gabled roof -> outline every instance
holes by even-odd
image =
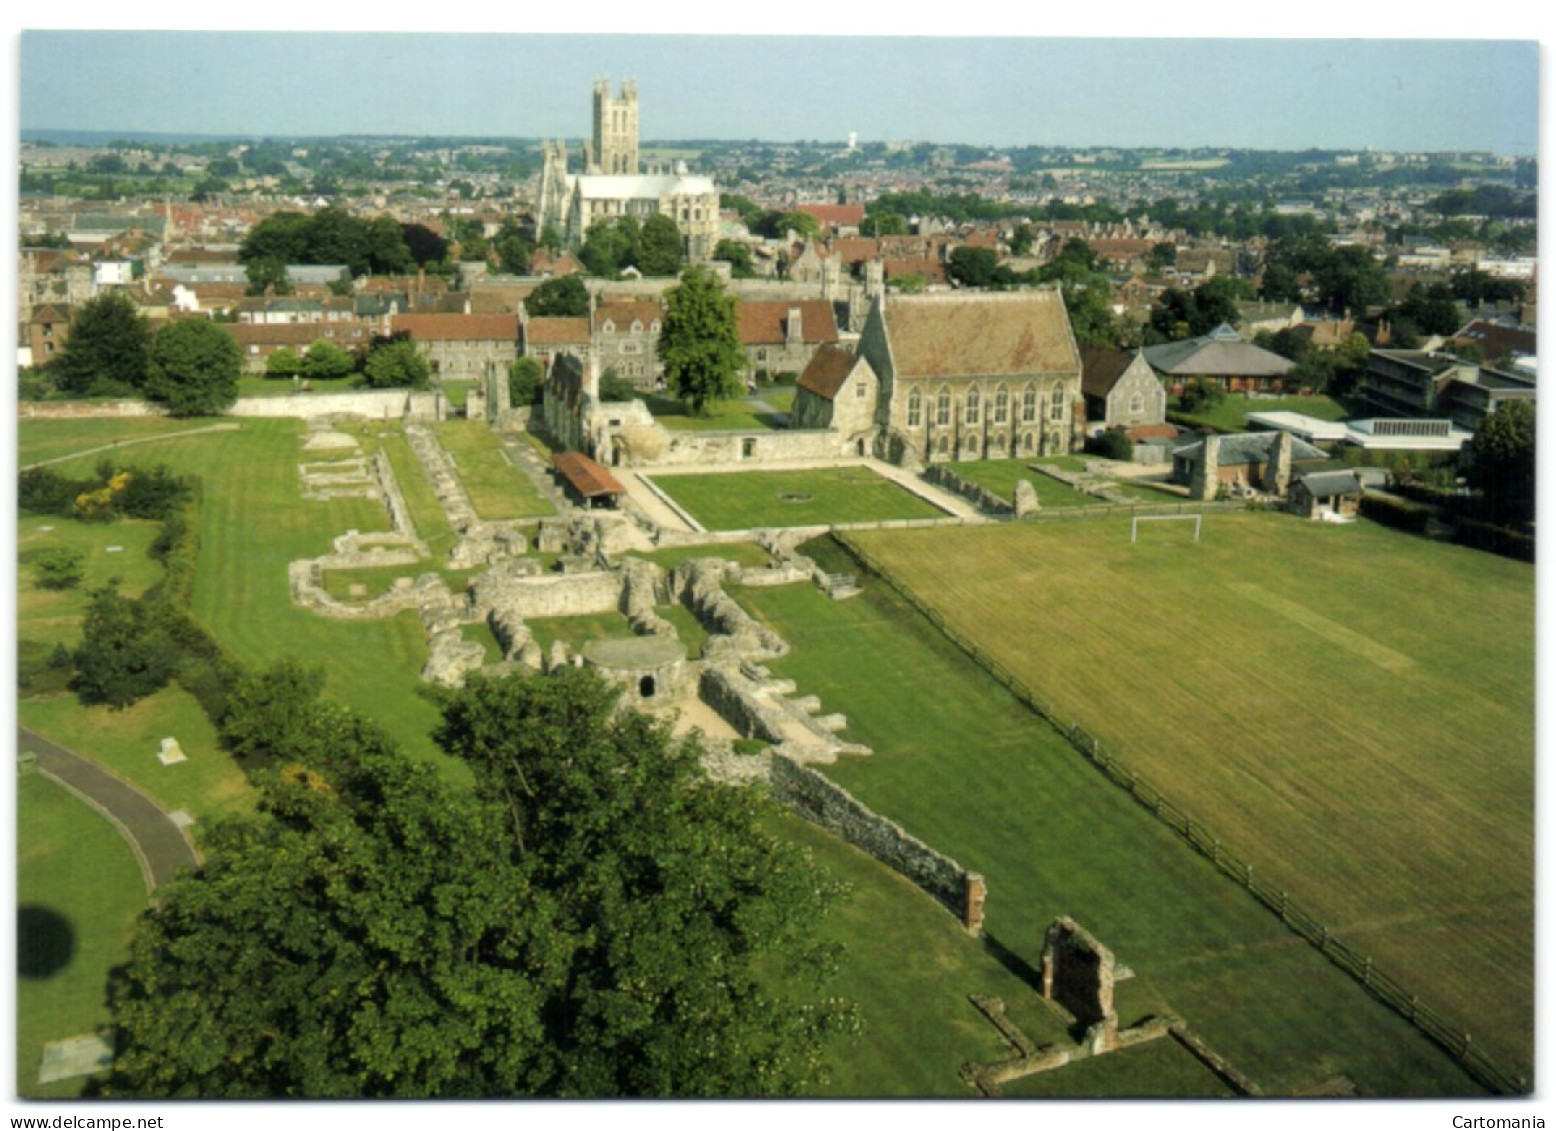
[[[526,342],[532,345],[587,345],[591,339],[588,319],[583,317],[540,316],[527,319],[524,331]]]
[[[47,303],[38,305],[33,312],[29,322],[36,324],[55,323],[68,323],[72,317],[72,308],[69,304],[61,303]]]
[[[658,301],[634,299],[620,299],[605,301],[596,307],[594,317],[595,330],[601,330],[608,319],[613,323],[617,332],[627,332],[634,320],[641,322],[644,330],[648,330],[653,322],[662,318],[663,312]]]
[[[896,376],[900,377],[1054,374],[1078,374],[1081,364],[1063,301],[1057,288],[999,293],[887,296],[881,309]]]
[[[824,226],[834,226],[857,227],[862,221],[865,211],[863,203],[851,204],[802,204],[797,206],[795,210],[811,216]]]
[[[739,336],[742,345],[780,345],[787,341],[789,311],[799,309],[801,319],[801,340],[807,344],[836,342],[839,335],[831,303],[824,300],[799,300],[794,302],[780,301],[741,301],[737,307]]]
[[[408,331],[414,341],[491,341],[514,343],[518,338],[518,318],[516,314],[474,314],[444,313],[440,314],[396,314],[391,322],[393,331]]]
[[[1295,476],[1315,498],[1326,498],[1344,494],[1361,493],[1362,487],[1354,470],[1330,470],[1305,473]]]
[[[819,348],[798,379],[797,386],[827,400],[833,399],[854,368],[856,357],[850,349],[828,344]]]
[[[584,454],[576,452],[561,452],[554,455],[554,467],[583,498],[592,498],[600,496],[625,494],[626,490],[605,467]]]
[[[1294,368],[1294,362],[1238,338],[1235,331],[1224,324],[1203,337],[1145,347],[1143,352],[1153,369],[1175,376],[1217,376],[1234,377],[1285,376]]]
[[[1221,466],[1269,462],[1283,433],[1277,432],[1222,434],[1217,447],[1217,463]],[[1291,458],[1294,462],[1321,461],[1327,459],[1324,452],[1298,437],[1291,436]],[[1201,439],[1195,443],[1174,450],[1175,457],[1185,458],[1196,463],[1203,459],[1205,440]]]
[[[1130,353],[1097,347],[1086,347],[1081,350],[1082,390],[1085,395],[1106,397],[1137,357],[1139,353]]]

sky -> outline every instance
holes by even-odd
[[[20,42],[20,128],[290,136],[413,134],[584,138],[590,130],[590,90],[596,77],[637,78],[642,139],[842,140],[855,131],[861,141],[928,141],[994,145],[1221,146],[1278,149],[1486,150],[1509,155],[1533,154],[1538,142],[1538,43],[1533,39],[1478,40],[1169,38],[1125,39],[920,35],[906,36],[631,35],[104,31],[23,31]],[[1486,23],[1484,32],[1517,34],[1508,23]],[[784,27],[828,26],[825,21],[794,19]]]

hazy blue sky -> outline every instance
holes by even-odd
[[[1269,148],[1473,149],[1525,155],[1537,149],[1538,47],[1535,41],[1206,39],[852,38],[191,32],[39,31],[21,36],[19,121],[22,128],[300,135],[419,133],[583,138],[589,130],[589,89],[595,76],[637,77],[643,137],[800,139],[923,140],[996,144],[1218,145]]]

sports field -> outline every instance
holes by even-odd
[[[706,474],[656,474],[652,480],[709,530],[732,530],[888,520],[946,517],[942,511],[867,468],[856,466],[802,470],[741,472]]]
[[[1498,1055],[1528,1066],[1532,1053],[1534,690],[1534,571],[1527,564],[1395,533],[1368,523],[1343,527],[1306,523],[1284,515],[1227,514],[1207,518],[1202,542],[1192,543],[1187,523],[1146,526],[1133,546],[1128,520],[857,534],[860,545],[1066,717],[1075,719],[1321,921]]]

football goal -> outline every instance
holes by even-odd
[[[1194,525],[1193,532],[1193,542],[1201,541],[1202,521],[1203,515],[1198,513],[1192,514],[1160,515],[1137,515],[1132,518],[1131,544],[1138,542],[1139,524],[1143,522],[1180,521],[1192,521]]]

